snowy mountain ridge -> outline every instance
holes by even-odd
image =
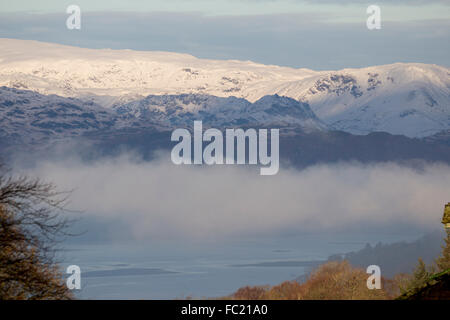
[[[44,95],[33,91],[4,87],[0,87],[0,138],[10,140],[17,139],[22,142],[29,143],[39,143],[55,139],[77,137],[88,133],[106,131],[112,132],[124,129],[140,130],[150,129],[160,131],[169,131],[179,127],[192,128],[194,120],[203,120],[205,127],[215,127],[219,128],[248,126],[255,127],[279,127],[300,129],[305,132],[328,130],[326,125],[318,119],[308,106],[293,99],[276,95],[272,96],[266,96],[253,103],[241,98],[230,97],[224,98],[206,95],[194,94],[172,95],[157,96],[151,95],[144,99],[111,108],[106,108],[90,101],[69,97],[63,97],[55,95]]]
[[[207,111],[213,121],[238,123],[250,117],[263,123],[276,121],[285,124],[306,124],[302,117],[307,110],[299,106],[277,112],[271,107],[261,110],[255,110],[260,104],[253,104],[250,109],[239,97],[254,103],[265,96],[279,95],[297,100],[300,106],[308,106],[320,119],[333,128],[356,134],[364,134],[376,131],[383,131],[415,137],[427,136],[450,128],[450,69],[442,66],[413,63],[400,63],[356,69],[346,69],[335,71],[317,71],[265,65],[247,61],[199,59],[187,54],[160,52],[144,52],[128,50],[87,49],[26,40],[0,39],[0,86],[33,91],[44,95],[53,94],[63,97],[73,97],[93,104],[131,114],[147,121],[156,120],[174,124],[176,118],[168,116],[164,121],[161,117],[174,108],[173,100],[162,106],[157,95],[177,96],[185,94],[217,96],[208,100],[211,106],[179,103],[177,111],[187,115]],[[235,97],[232,103],[220,104],[220,97]],[[309,125],[321,127],[317,121]]]
[[[121,115],[131,115],[141,120],[153,120],[170,127],[191,127],[194,120],[203,120],[209,126],[222,128],[224,127],[249,126],[253,125],[274,127],[290,127],[295,126],[307,131],[316,130],[325,130],[329,128],[321,121],[316,116],[311,110],[308,104],[299,102],[294,99],[277,95],[265,96],[253,103],[243,98],[230,97],[226,98],[199,94],[183,94],[179,95],[150,95],[143,99],[112,107]]]

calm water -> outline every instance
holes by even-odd
[[[297,236],[269,239],[256,239],[224,244],[197,245],[182,243],[163,244],[149,243],[106,244],[78,245],[72,244],[64,246],[67,250],[62,253],[63,267],[74,263],[81,268],[82,290],[77,292],[77,297],[85,299],[168,299],[192,297],[217,297],[230,294],[240,287],[247,285],[273,285],[288,280],[292,280],[308,271],[308,266],[303,262],[325,260],[331,254],[347,252],[361,249],[367,243],[375,244],[380,241],[387,243],[401,241],[411,241],[417,239],[418,235],[341,234],[339,235],[313,235]]]

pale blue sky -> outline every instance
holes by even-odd
[[[450,0],[383,0],[379,1],[367,0],[125,0],[64,0],[42,0],[38,1],[28,0],[15,0],[10,2],[4,1],[0,5],[0,12],[14,12],[23,11],[41,13],[56,13],[64,10],[69,4],[76,4],[86,11],[125,11],[148,12],[199,12],[209,15],[243,15],[289,13],[319,13],[328,15],[332,19],[337,19],[341,21],[356,21],[364,14],[364,10],[368,5],[376,4],[383,8],[384,19],[398,21],[432,19],[450,19]]]
[[[17,0],[0,2],[0,37],[38,40],[85,47],[104,48],[172,51],[189,53],[204,58],[251,60],[264,63],[316,69],[334,69],[391,63],[396,62],[422,62],[450,66],[450,0],[390,0],[378,1],[356,0],[188,0],[130,0],[126,1],[108,0],[50,0],[32,1]],[[82,30],[69,30],[65,27],[66,7],[71,4],[79,5],[82,12]],[[381,8],[382,29],[370,31],[366,28],[366,7],[371,4],[378,4]]]

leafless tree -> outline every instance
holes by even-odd
[[[72,221],[64,215],[68,193],[58,192],[53,184],[45,183],[38,179],[34,179],[23,176],[15,176],[1,165],[0,170],[0,299],[69,299],[73,297],[64,282],[55,258],[55,247],[67,234],[67,229]]]

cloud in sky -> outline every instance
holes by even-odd
[[[114,12],[98,13],[83,13],[81,30],[68,30],[65,25],[67,14],[32,14],[14,13],[0,15],[0,37],[38,40],[92,48],[103,48],[168,51],[188,53],[201,58],[250,60],[262,63],[298,67],[304,67],[318,70],[337,69],[348,67],[361,67],[399,62],[421,62],[449,66],[448,53],[450,49],[450,20],[395,22],[382,22],[382,30],[367,31],[364,15],[358,23],[335,23],[327,21],[326,14],[319,12],[312,14],[303,13],[241,16],[208,16],[198,13],[124,13]]]
[[[439,228],[443,205],[449,200],[450,188],[450,167],[446,165],[429,165],[420,171],[392,164],[365,165],[351,164],[319,165],[300,171],[283,167],[276,176],[262,176],[247,166],[214,166],[210,167],[178,166],[171,164],[168,154],[163,154],[158,161],[142,162],[124,156],[89,164],[84,164],[75,160],[60,162],[45,162],[26,172],[31,175],[37,175],[55,183],[62,189],[75,189],[71,198],[71,209],[84,210],[87,217],[100,217],[105,221],[120,221],[131,229],[136,239],[152,238],[211,239],[231,239],[238,236],[273,234],[296,230],[323,232],[355,227],[369,229],[373,226],[409,226],[434,229]]]

